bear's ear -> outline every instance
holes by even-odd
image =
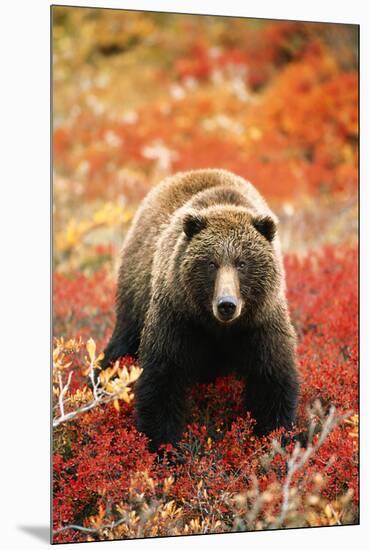
[[[207,223],[206,219],[204,216],[194,213],[187,213],[183,220],[183,230],[186,236],[190,239],[199,232],[206,227]]]
[[[254,218],[252,223],[256,230],[262,235],[270,242],[272,241],[276,233],[276,224],[273,219],[269,216],[259,216]]]

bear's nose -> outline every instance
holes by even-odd
[[[224,296],[220,298],[219,299],[217,303],[218,314],[222,320],[230,320],[234,314],[236,309],[237,303],[236,298],[232,296]]]

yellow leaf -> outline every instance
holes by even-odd
[[[100,352],[100,353],[96,359],[95,364],[95,368],[99,367],[100,365],[100,363],[104,357],[104,353],[102,352]]]
[[[324,510],[324,511],[326,515],[329,519],[332,518],[332,512],[331,508],[329,504],[327,504]]]
[[[113,401],[113,405],[114,407],[117,411],[118,413],[120,410],[120,408],[119,401],[120,400],[116,399]]]
[[[94,362],[95,358],[96,350],[96,345],[93,339],[91,338],[87,341],[86,346],[86,348],[88,352],[90,359],[91,362]]]

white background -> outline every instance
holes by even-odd
[[[1,4],[0,62],[0,185],[1,261],[0,307],[1,421],[0,444],[0,544],[4,549],[20,548],[35,549],[47,547],[49,516],[49,420],[50,246],[49,100],[49,0],[8,1]],[[301,2],[283,0],[250,2],[233,0],[171,1],[158,0],[76,1],[69,4],[214,14],[361,23],[361,207],[361,341],[361,526],[341,527],[260,533],[252,533],[135,541],[106,542],[97,548],[119,547],[163,549],[172,548],[196,548],[232,546],[239,548],[249,546],[262,549],[274,547],[293,548],[362,548],[369,536],[368,451],[368,348],[365,336],[367,331],[368,285],[367,245],[368,227],[368,107],[368,40],[369,22],[365,1],[353,0],[346,2],[312,0]],[[85,548],[86,543],[67,547]]]

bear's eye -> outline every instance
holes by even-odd
[[[240,260],[237,264],[237,269],[241,269],[241,270],[245,268],[246,266],[246,262],[241,260],[241,262]]]
[[[217,267],[215,262],[211,261],[209,263],[208,261],[208,266],[211,271],[215,270],[216,268]]]

